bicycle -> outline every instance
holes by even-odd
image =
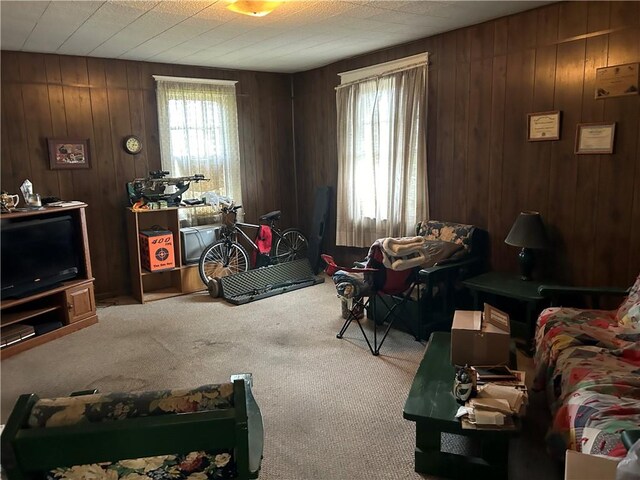
[[[223,226],[220,234],[222,238],[205,247],[199,260],[199,271],[201,278],[205,285],[209,286],[212,279],[246,271],[250,268],[249,254],[244,246],[237,241],[238,235],[246,241],[257,254],[260,250],[255,243],[241,228],[259,228],[259,225],[237,222],[237,211],[243,206],[227,206],[221,208],[223,215]],[[269,257],[269,264],[273,264],[305,258],[308,250],[308,241],[301,231],[295,228],[280,230],[275,223],[281,218],[281,211],[274,211],[259,217],[259,221],[264,222],[269,226],[273,234],[272,247]]]

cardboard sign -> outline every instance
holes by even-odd
[[[510,334],[510,326],[509,315],[486,303],[484,303],[484,315],[483,319],[489,323]]]

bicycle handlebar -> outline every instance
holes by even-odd
[[[241,204],[236,206],[229,207],[225,206],[221,207],[221,210],[225,213],[232,212],[230,211],[236,212],[238,212],[236,211],[242,208]]]

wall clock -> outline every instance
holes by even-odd
[[[142,142],[137,136],[133,135],[129,135],[124,138],[123,145],[126,152],[130,154],[135,155],[139,154],[142,150]]]

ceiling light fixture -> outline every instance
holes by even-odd
[[[256,17],[263,17],[270,13],[284,1],[265,1],[243,0],[236,0],[226,7],[232,11],[243,14]]]

